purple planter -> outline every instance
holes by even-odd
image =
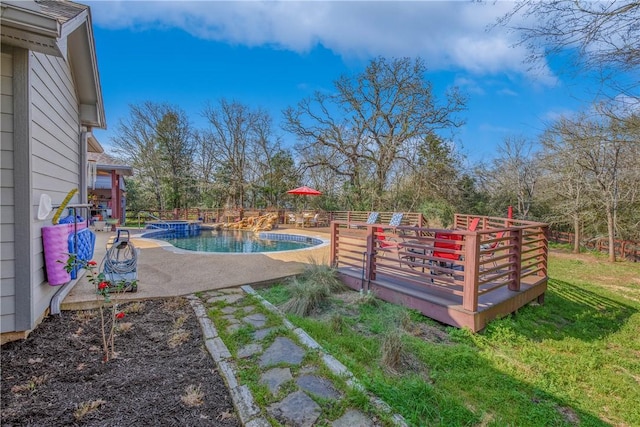
[[[71,275],[65,271],[64,267],[69,257],[68,237],[75,229],[79,230],[86,227],[86,222],[75,224],[61,224],[42,227],[42,234],[47,280],[51,286],[57,286],[65,284],[71,280]]]

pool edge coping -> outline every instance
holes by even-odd
[[[282,232],[276,229],[277,230],[263,230],[259,233],[264,233],[299,236],[309,238],[313,238],[318,240],[322,243],[312,246],[298,249],[277,251],[249,252],[214,252],[196,251],[188,250],[176,247],[168,242],[150,237],[141,237],[146,234],[165,231],[166,230],[157,230],[150,232],[133,235],[131,237],[147,242],[152,243],[161,248],[169,252],[177,254],[192,254],[209,256],[210,255],[223,255],[227,256],[250,255],[262,255],[267,256],[273,254],[282,254],[320,249],[330,245],[330,239],[317,235],[311,235]],[[213,229],[215,228],[208,227],[204,229]],[[247,230],[238,230],[241,231],[249,231]]]

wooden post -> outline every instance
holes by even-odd
[[[111,212],[111,218],[120,220],[120,204],[119,197],[120,199],[119,185],[119,181],[117,173],[115,171],[111,171],[111,206],[110,204]],[[105,220],[108,218],[104,218]]]
[[[464,266],[464,277],[463,300],[462,304],[464,309],[476,313],[478,304],[478,287],[479,265],[479,251],[480,241],[478,232],[474,232],[473,234],[464,236],[465,245]]]
[[[338,226],[336,222],[331,222],[330,227],[330,233],[331,237],[330,244],[330,262],[333,267],[337,268],[338,264],[337,255],[337,226]]]
[[[510,229],[509,234],[510,238],[509,243],[509,247],[515,243],[514,248],[509,248],[509,263],[512,267],[512,273],[510,274],[510,278],[508,288],[514,291],[519,291],[520,289],[521,272],[522,268],[521,264],[522,260],[522,238],[523,230],[519,227],[514,229]]]
[[[365,271],[365,277],[368,285],[371,280],[375,280],[376,276],[376,266],[375,264],[377,261],[375,254],[375,240],[374,229],[373,225],[367,225],[366,252],[366,259],[367,259]]]
[[[543,227],[541,227],[541,233],[544,238],[544,242],[542,244],[541,250],[542,252],[540,256],[538,257],[539,261],[538,267],[540,268],[538,275],[547,277],[548,253],[549,229],[548,225]]]

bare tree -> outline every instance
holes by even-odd
[[[257,111],[253,132],[255,138],[248,151],[250,176],[248,180],[252,190],[253,206],[263,205],[273,207],[279,206],[281,196],[286,194],[287,190],[296,186],[299,180],[299,175],[290,152],[282,149],[279,137],[275,137],[271,118],[266,112]]]
[[[120,120],[116,133],[112,139],[114,150],[114,154],[130,163],[136,171],[135,177],[143,184],[143,188],[155,195],[157,209],[164,210],[166,206],[166,200],[163,193],[163,178],[165,174],[165,166],[162,161],[162,154],[158,144],[158,137],[157,132],[159,124],[165,114],[173,108],[165,104],[157,104],[148,101],[142,104],[129,106],[130,112],[128,118]]]
[[[195,176],[198,183],[198,191],[200,198],[200,203],[209,206],[213,205],[217,207],[218,205],[213,202],[214,197],[214,171],[217,164],[217,158],[211,140],[206,132],[198,131],[194,131],[194,162]]]
[[[232,204],[236,206],[243,206],[245,194],[245,175],[247,171],[247,151],[252,135],[255,118],[254,114],[249,107],[234,101],[230,102],[222,98],[216,107],[209,105],[204,109],[203,115],[209,121],[210,129],[208,136],[218,159],[225,171],[230,188],[228,204]]]
[[[367,182],[371,183],[370,187],[374,208],[388,187],[390,173],[397,162],[408,162],[407,153],[411,153],[430,135],[446,129],[450,131],[463,123],[454,116],[464,109],[465,99],[453,88],[447,95],[444,103],[440,104],[433,93],[431,84],[424,79],[426,68],[420,59],[412,60],[408,58],[388,60],[379,58],[370,62],[365,71],[353,77],[343,76],[334,83],[336,92],[332,94],[316,92],[313,97],[301,101],[296,108],[289,108],[284,111],[285,121],[284,128],[300,139],[299,149],[306,167],[326,167],[347,178],[347,184],[357,196],[357,207],[362,207],[366,198],[361,192]]]
[[[633,77],[640,66],[640,2],[628,0],[608,0],[598,1],[576,0],[559,0],[537,1],[528,0],[517,2],[512,11],[499,20],[499,24],[510,25],[522,35],[521,43],[529,49],[531,63],[552,54],[576,52],[575,59],[576,70],[594,70],[601,74],[604,81],[613,86],[617,93],[625,93],[638,99],[638,94],[634,92],[638,84],[638,79]],[[524,22],[532,24],[518,24],[517,15],[523,15]],[[629,72],[630,80],[623,74]]]
[[[544,149],[541,155],[541,166],[545,172],[542,181],[540,198],[546,201],[551,207],[553,215],[547,219],[556,224],[568,224],[572,226],[574,231],[573,252],[579,254],[582,235],[582,228],[584,219],[588,215],[591,208],[591,201],[588,195],[588,184],[585,172],[578,162],[577,153],[566,145],[559,134],[548,131],[541,139]]]
[[[638,154],[639,142],[634,128],[629,128],[629,124],[636,120],[620,120],[606,118],[601,115],[591,116],[584,113],[573,119],[562,118],[549,130],[556,138],[546,140],[545,144],[562,154],[566,158],[571,155],[575,160],[575,164],[581,168],[585,181],[585,188],[592,204],[598,207],[606,215],[607,231],[609,243],[609,261],[616,261],[614,241],[617,233],[618,215],[624,204],[633,203],[638,191],[638,165],[640,161]]]
[[[217,160],[217,166],[216,181],[226,188],[228,205],[243,207],[247,201],[257,204],[264,190],[263,181],[274,165],[274,156],[281,151],[278,139],[273,132],[271,117],[264,110],[251,108],[238,102],[221,99],[215,106],[209,105],[205,108],[203,114],[209,123],[209,129],[205,134],[208,149]]]
[[[521,137],[507,137],[497,148],[498,155],[484,171],[478,175],[482,177],[486,189],[498,199],[502,198],[507,203],[516,205],[516,215],[520,218],[526,219],[530,213],[531,205],[534,199],[540,177],[539,163],[533,152],[533,143]]]
[[[365,166],[364,153],[365,142],[361,135],[362,131],[350,129],[346,120],[335,118],[329,112],[335,97],[317,91],[313,98],[300,101],[296,109],[289,108],[284,111],[285,119],[284,129],[294,133],[302,142],[295,146],[302,158],[301,165],[302,170],[321,168],[330,170],[334,174],[343,178],[346,185],[355,196],[354,202],[348,206],[361,210],[365,205],[362,193],[363,186],[362,182],[363,170]]]

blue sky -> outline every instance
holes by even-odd
[[[533,72],[524,61],[526,53],[522,47],[514,47],[518,35],[501,28],[487,29],[497,18],[511,9],[513,2],[503,2],[479,4],[466,1],[432,2],[364,2],[247,2],[190,1],[184,2],[101,1],[90,2],[108,130],[95,130],[96,137],[108,151],[119,121],[128,117],[129,105],[149,101],[170,103],[183,109],[196,127],[206,127],[200,113],[206,104],[225,98],[270,111],[276,125],[280,123],[282,110],[317,91],[332,91],[332,82],[342,75],[360,73],[373,57],[421,57],[429,70],[425,78],[432,82],[436,93],[441,94],[451,86],[458,86],[468,97],[467,109],[462,116],[468,122],[452,136],[456,146],[473,161],[490,160],[495,154],[495,148],[505,137],[522,136],[535,139],[547,123],[561,114],[579,110],[592,82],[564,73],[562,67],[552,61],[539,63]],[[293,143],[293,138],[282,131],[283,141]]]

